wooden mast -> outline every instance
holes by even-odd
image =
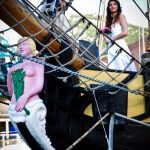
[[[148,21],[149,34],[148,39],[146,46],[146,51],[149,52],[150,52],[150,22]],[[147,9],[148,11],[147,14],[150,21],[150,0],[147,0]]]
[[[8,25],[8,26],[13,27],[14,30],[22,36],[27,36],[34,35],[34,36],[38,41],[42,42],[48,37],[49,33],[49,31],[42,26],[36,19],[33,15],[29,13],[27,9],[25,9],[21,3],[19,1],[15,0],[0,0],[0,19]],[[77,55],[73,53],[72,56],[72,63],[70,64],[74,69],[78,70],[84,67],[85,63],[83,59],[78,57]],[[54,53],[58,53],[61,49],[61,44],[57,39],[56,41],[52,36],[48,42],[48,43],[52,43],[49,45],[49,49]]]

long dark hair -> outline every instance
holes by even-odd
[[[117,3],[118,7],[117,14],[114,19],[114,23],[116,23],[119,19],[119,17],[122,11],[120,4],[118,0],[109,0],[107,7],[107,11],[106,22],[106,27],[111,28],[111,23],[112,25],[113,18],[110,11],[109,6],[110,2],[113,1]]]

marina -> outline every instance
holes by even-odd
[[[0,149],[3,150],[31,150],[23,141],[22,139],[18,138],[16,138],[16,134],[14,139],[0,139]],[[0,135],[1,137],[1,133]]]
[[[8,115],[8,105],[0,104],[0,149],[3,150],[30,150],[30,149],[24,142],[20,137],[18,133],[12,128],[12,125]],[[4,102],[9,102],[6,98],[2,97],[0,97],[0,100]],[[15,131],[12,131],[13,130]]]

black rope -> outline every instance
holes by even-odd
[[[41,60],[27,56],[24,56],[17,53],[13,52],[9,50],[4,46],[1,44],[0,43],[1,49],[0,49],[1,51],[10,52],[8,53],[13,54],[19,57],[21,57],[25,59],[33,61],[40,64],[44,65],[53,69],[54,70],[58,70],[65,73],[72,74],[74,76],[78,76],[82,77],[86,79],[89,79],[93,81],[97,82],[101,84],[105,84],[109,85],[113,87],[115,87],[119,89],[133,93],[137,95],[137,94],[150,97],[150,93],[145,93],[138,90],[139,91],[135,90],[129,89],[125,87],[121,87],[117,85],[112,85],[114,84],[107,83],[104,81],[99,80],[85,75],[83,75],[79,73],[78,73],[66,68],[65,69],[61,67],[54,65],[53,65],[49,63],[44,62]],[[87,90],[86,88],[85,90]]]
[[[146,18],[150,24],[150,20],[147,14],[145,14],[141,8],[137,3],[135,0],[132,1],[135,3],[135,4],[139,9]]]
[[[4,102],[0,101],[1,104],[9,105],[9,103]]]
[[[86,17],[79,12],[78,10],[73,7],[74,6],[69,5],[70,7],[71,8],[82,17],[84,17],[82,18],[91,24],[89,25],[92,25],[99,33],[104,35],[106,37],[113,43],[121,49],[129,56],[133,59],[132,60],[136,62],[142,66],[140,67],[142,67],[150,72],[149,68],[146,67],[142,64],[129,53],[117,43],[111,39],[108,35],[104,33],[93,23],[89,20],[86,18],[88,17]]]
[[[4,96],[8,98],[10,98],[11,97],[9,93],[4,90],[5,89],[0,88],[0,93]]]

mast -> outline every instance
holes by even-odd
[[[0,19],[9,26],[13,28],[13,30],[14,30],[22,36],[27,36],[27,37],[32,35],[33,36],[38,40],[36,41],[44,42],[51,33],[48,29],[43,26],[27,8],[24,4],[23,4],[17,0],[0,0]],[[53,36],[55,35],[51,35],[51,36],[47,42],[47,44],[49,44],[48,48],[50,49],[52,53],[56,54],[56,53],[60,52],[61,48],[61,44],[58,39]],[[73,61],[69,64],[76,70],[78,70],[84,67],[85,65],[85,63],[83,59],[79,57],[78,56],[75,52],[72,52],[71,61]]]
[[[150,52],[150,22],[148,20],[148,27],[149,33],[148,40],[146,46],[146,51],[149,52]],[[147,14],[150,21],[150,0],[147,0],[147,9],[148,11]]]

